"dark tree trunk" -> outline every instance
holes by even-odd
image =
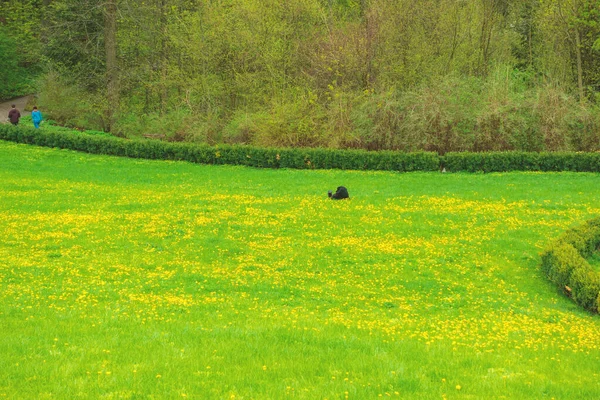
[[[159,31],[160,37],[160,53],[159,57],[160,69],[160,85],[159,89],[160,107],[160,113],[161,115],[165,114],[167,110],[168,94],[168,87],[167,83],[168,71],[168,64],[167,33],[167,6],[165,0],[159,0],[159,21],[160,27]]]
[[[106,62],[106,82],[107,88],[106,92],[107,104],[105,112],[106,120],[106,127],[109,132],[113,128],[115,116],[119,108],[119,81],[117,53],[117,0],[107,0],[105,8],[105,29],[104,34]]]

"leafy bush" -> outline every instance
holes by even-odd
[[[531,152],[488,152],[482,153],[454,152],[446,154],[443,158],[443,165],[449,172],[497,172],[520,171],[563,171],[586,172],[600,172],[600,153],[548,152],[537,153]]]
[[[122,136],[134,137],[148,136],[160,138],[170,141],[183,141],[191,139],[190,135],[194,132],[194,126],[197,122],[189,111],[174,111],[164,115],[158,113],[138,114],[127,114],[118,119],[116,124],[112,130]]]
[[[439,167],[439,157],[434,153],[370,152],[363,150],[350,151],[327,149],[282,149],[247,146],[226,145],[210,146],[206,144],[198,144],[139,139],[125,139],[99,134],[89,134],[65,130],[64,128],[36,129],[6,125],[0,125],[0,139],[23,143],[76,150],[96,154],[103,154],[139,158],[173,160],[182,160],[196,163],[242,165],[263,168],[330,169],[377,170],[410,171],[436,171]]]
[[[560,171],[593,172],[600,172],[600,153],[531,153],[525,152],[449,153],[443,156],[430,152],[418,152],[410,153],[394,151],[343,150],[318,148],[275,148],[222,144],[214,146],[185,142],[172,142],[141,139],[120,139],[100,131],[89,131],[79,132],[61,127],[49,125],[40,130],[30,130],[24,127],[0,126],[0,138],[23,143],[29,143],[45,146],[66,148],[93,153],[109,154],[140,158],[183,160],[200,163],[245,165],[268,168],[335,169],[407,171],[436,171],[443,167],[450,172]]]
[[[9,36],[7,30],[0,25],[0,58],[0,99],[7,99],[32,93],[33,81],[35,74],[32,70],[27,68],[22,65],[24,60],[22,55],[19,51],[19,43],[13,38]]]
[[[541,269],[548,278],[560,288],[569,287],[575,302],[586,309],[592,311],[598,311],[600,303],[600,273],[594,270],[586,260],[597,250],[600,243],[600,218],[596,218],[579,227],[568,231],[542,253]]]
[[[67,83],[58,71],[50,71],[41,82],[41,88],[38,98],[38,102],[45,118],[49,118],[55,121],[60,125],[79,128],[83,127],[95,130],[103,130],[106,125],[105,116],[103,111],[104,107],[100,98],[87,93],[83,88]]]
[[[583,268],[583,264],[585,261],[572,245],[564,243],[560,243],[554,247],[550,253],[553,257],[550,263],[546,260],[547,265],[546,269],[548,278],[559,287],[563,288],[571,283],[571,275],[575,269]]]
[[[588,310],[597,311],[598,307],[597,299],[600,292],[600,277],[598,273],[591,268],[587,262],[583,266],[574,269],[570,279],[570,288],[572,289],[573,299],[581,306]]]
[[[310,96],[302,94],[295,96],[291,96],[280,99],[275,99],[271,102],[269,112],[255,119],[256,132],[251,143],[264,147],[314,147],[323,146],[325,142],[322,132],[322,128],[324,116],[320,108],[316,103],[312,102]]]
[[[475,140],[475,117],[477,113],[476,107],[479,103],[481,81],[475,78],[460,78],[449,76],[447,78],[423,87],[413,93],[409,93],[402,99],[405,104],[405,109],[411,111],[406,113],[406,128],[420,132],[425,138],[424,149],[442,154],[453,151],[459,151],[472,150]]]
[[[264,147],[322,147],[344,149],[387,150],[411,152],[418,151],[434,151],[440,154],[463,151],[482,152],[600,151],[600,105],[592,102],[581,102],[565,88],[553,83],[542,84],[533,72],[515,70],[511,64],[498,64],[485,76],[470,77],[454,73],[406,87],[357,87],[322,81],[318,88],[306,84],[290,85],[273,93],[251,79],[231,88],[240,98],[225,90],[220,79],[210,79],[210,84],[188,89],[183,92],[170,94],[167,108],[149,106],[158,98],[155,87],[147,87],[145,81],[122,89],[123,98],[111,130],[120,136],[139,137],[145,134],[160,136],[171,141],[201,142],[211,144],[240,144]],[[67,126],[99,130],[105,129],[107,104],[102,91],[91,93],[85,81],[77,80],[61,68],[58,62],[42,81],[39,94],[39,104],[48,116]],[[541,166],[534,165],[528,168],[543,170]],[[556,170],[546,165],[546,170]]]

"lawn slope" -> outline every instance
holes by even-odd
[[[600,318],[582,311],[548,283],[539,270],[539,251],[566,229],[600,214],[600,178],[597,174],[553,173],[463,174],[273,170],[114,158],[0,142],[0,327],[0,398],[243,398],[247,399],[442,398],[600,398]],[[349,187],[351,201],[327,201],[326,192],[341,184]]]

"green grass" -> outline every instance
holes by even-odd
[[[0,142],[0,350],[0,397],[21,399],[130,398],[264,399],[475,398],[583,399],[600,397],[600,318],[585,312],[554,288],[539,271],[539,251],[568,228],[600,214],[600,180],[597,174],[551,173],[463,174],[274,170],[112,158]],[[350,189],[351,201],[329,202],[326,192],[342,183]]]
[[[41,124],[41,129],[47,132],[60,133],[82,133],[90,135],[109,137],[115,137],[112,134],[100,131],[92,130],[79,130],[67,127],[56,125],[56,122],[52,120],[48,120],[44,119]],[[28,115],[21,117],[20,121],[19,126],[33,127],[32,117]]]

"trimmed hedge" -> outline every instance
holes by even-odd
[[[461,171],[468,172],[498,172],[521,171],[563,171],[586,172],[600,172],[600,153],[552,152],[542,152],[538,153],[524,152],[489,152],[485,153],[447,153],[443,158],[443,165],[448,171],[455,172]]]
[[[261,148],[249,146],[218,145],[213,147],[205,144],[177,143],[145,139],[131,140],[102,135],[93,135],[71,131],[57,131],[37,130],[26,127],[15,127],[9,124],[0,124],[0,140],[81,151],[89,153],[152,159],[179,160],[205,164],[220,164],[241,165],[264,168],[324,169],[409,171],[436,171],[444,168],[449,172],[497,172],[520,171],[557,171],[600,172],[600,153],[533,153],[521,152],[449,153],[443,156],[430,152],[407,153],[390,151],[373,152],[362,150],[343,150],[310,148],[290,149]]]
[[[600,218],[596,218],[579,227],[569,230],[555,242],[551,244],[549,248],[543,252],[541,257],[542,261],[541,266],[542,270],[550,280],[562,289],[566,287],[570,288],[572,297],[576,303],[588,310],[598,312],[600,301],[600,272],[596,271],[586,260],[597,250],[600,244]]]
[[[279,149],[224,145],[215,146],[187,143],[178,143],[150,140],[133,140],[72,132],[59,132],[39,130],[0,124],[0,140],[80,151],[89,153],[150,159],[177,160],[206,164],[215,164],[242,165],[263,168],[326,169],[365,170],[382,170],[408,172],[413,171],[439,171],[440,164],[438,154],[429,152],[407,153],[386,151],[382,152],[370,152],[362,150],[307,149]]]

